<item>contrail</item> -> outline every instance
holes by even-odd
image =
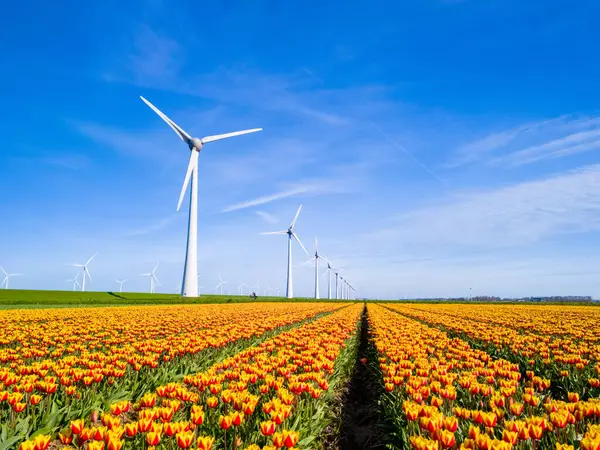
[[[369,121],[367,121],[370,125],[382,135],[386,140],[409,156],[411,159],[419,165],[430,174],[443,184],[445,182],[436,175],[433,171],[420,161],[411,153],[403,146],[394,140],[387,134],[383,130],[373,123]]]

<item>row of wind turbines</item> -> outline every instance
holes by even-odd
[[[228,138],[262,131],[261,127],[216,135],[212,135],[201,138],[192,137],[145,98],[140,96],[141,100],[157,114],[178,136],[186,145],[191,152],[187,169],[177,206],[177,212],[181,208],[185,195],[191,182],[189,202],[189,213],[185,260],[180,293],[182,297],[195,297],[199,296],[198,275],[197,238],[198,214],[197,210],[198,196],[198,158],[205,144]],[[325,258],[319,254],[316,237],[314,258],[310,258],[315,267],[315,298],[320,298],[319,289],[319,259],[328,265],[326,271],[328,275],[328,298],[332,299],[332,273],[335,273],[335,299],[350,299],[350,291],[355,291],[354,287],[339,273],[341,269],[337,269]],[[306,254],[310,256],[308,252],[294,231],[302,206],[300,205],[290,225],[287,230],[271,232],[263,234],[288,235],[288,251],[286,293],[286,298],[293,298],[292,257],[292,240],[296,240]],[[68,264],[80,269],[75,277],[65,281],[73,284],[73,291],[79,286],[84,292],[86,280],[92,281],[88,266],[96,256],[95,254],[83,264]],[[155,287],[160,285],[156,273],[157,263],[152,271],[141,275],[150,277],[150,292],[154,293]],[[10,277],[21,274],[8,274],[2,269],[5,276],[2,286],[8,288]],[[226,283],[219,275],[220,281],[216,288],[223,292],[223,288]],[[123,285],[129,279],[115,280],[119,284],[121,293]],[[78,282],[81,274],[81,283]]]
[[[176,210],[179,211],[191,180],[187,244],[181,292],[181,297],[198,297],[197,236],[198,170],[198,158],[205,144],[228,138],[262,131],[262,127],[197,138],[191,136],[144,97],[140,96],[141,100],[157,114],[178,136],[187,146],[191,152],[187,170]],[[335,289],[335,298],[350,298],[350,291],[356,290],[347,280],[340,276],[339,269],[335,269],[330,262],[319,254],[315,239],[315,253],[314,257],[315,271],[315,298],[319,298],[319,259],[323,260],[327,265],[327,271],[329,275],[328,292],[328,298],[331,298],[331,275],[333,270],[336,278]],[[296,240],[308,256],[308,252],[294,231],[302,205],[301,204],[287,230],[265,233],[267,234],[288,235],[288,255],[286,293],[286,298],[293,298],[292,259],[292,239]],[[218,287],[223,288],[224,283],[221,278]]]

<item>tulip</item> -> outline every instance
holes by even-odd
[[[278,432],[279,433],[274,433],[272,436],[272,442],[275,447],[278,448],[282,447],[284,444],[284,436],[282,433]]]
[[[124,441],[119,439],[111,438],[110,437],[107,441],[107,450],[121,450],[124,445]]]
[[[146,443],[150,446],[155,446],[159,444],[160,443],[160,439],[161,437],[159,433],[152,431],[151,431],[147,433],[146,438]]]
[[[568,392],[568,401],[572,403],[575,403],[579,402],[579,394],[575,392]]]
[[[524,408],[524,405],[521,403],[512,403],[514,404],[510,405],[510,410],[512,414],[516,416],[520,416],[523,412]]]
[[[562,443],[557,442],[556,445],[556,450],[574,450],[574,447],[575,446]]]
[[[46,450],[48,447],[51,441],[52,437],[49,435],[39,435],[35,437],[33,441],[34,445],[34,450]]]
[[[26,403],[22,402],[16,402],[12,405],[12,409],[17,413],[24,411],[27,405]]]
[[[34,450],[34,445],[33,441],[29,441],[29,440],[21,443],[19,447],[19,450]]]
[[[292,448],[297,442],[299,438],[299,434],[295,431],[287,431],[285,429],[282,433],[283,435],[284,445],[288,448]]]
[[[138,422],[133,422],[125,424],[125,433],[127,437],[134,437],[138,432]]]
[[[443,448],[452,448],[455,444],[456,442],[454,433],[450,431],[446,430],[441,430],[439,434],[438,435],[438,439],[441,444]]]
[[[236,411],[232,413],[231,417],[232,423],[234,426],[238,426],[243,422],[244,418],[244,413],[242,412]]]
[[[271,421],[260,422],[260,427],[261,433],[265,436],[271,436],[275,431],[275,425],[276,424]]]
[[[502,440],[511,444],[511,445],[515,445],[517,443],[519,436],[517,432],[515,431],[510,431],[506,429],[504,429],[502,435]]]
[[[214,442],[215,438],[211,436],[198,436],[196,444],[199,450],[211,450]]]
[[[181,449],[185,449],[189,448],[192,444],[194,440],[194,433],[191,431],[182,431],[176,435],[177,444]]]
[[[73,433],[71,429],[67,428],[59,432],[59,438],[62,444],[67,445],[71,444],[73,440]]]
[[[595,438],[593,439],[589,437],[584,437],[581,441],[581,449],[584,450],[600,450],[600,438]]]
[[[224,430],[228,430],[232,425],[232,418],[230,415],[224,416],[220,415],[219,420],[219,424],[220,428]]]
[[[218,398],[213,396],[210,396],[206,401],[207,406],[211,408],[215,408],[218,404]]]
[[[90,450],[104,450],[105,448],[105,443],[102,441],[93,441],[88,445],[87,449]]]
[[[538,440],[542,438],[543,430],[542,426],[531,424],[529,427],[529,433],[530,437],[534,440]]]

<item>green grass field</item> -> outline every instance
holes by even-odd
[[[152,304],[191,304],[214,303],[238,303],[255,301],[247,296],[225,295],[215,295],[211,294],[203,295],[197,298],[182,298],[176,294],[122,293],[115,292],[73,291],[27,290],[0,290],[0,308],[21,307],[79,306],[139,305]],[[256,301],[267,302],[290,301],[282,297],[264,297],[258,296]],[[297,298],[291,301],[314,301],[314,299]]]

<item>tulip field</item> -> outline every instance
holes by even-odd
[[[363,448],[415,449],[420,450],[461,449],[485,450],[600,449],[600,309],[590,306],[330,302],[326,301],[73,308],[19,309],[0,311],[0,450],[102,450],[157,449],[245,450]],[[348,419],[361,401],[375,412],[368,417]]]

